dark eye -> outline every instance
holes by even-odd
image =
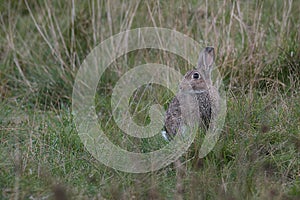
[[[199,73],[197,72],[196,72],[192,75],[193,79],[199,79],[200,77]]]

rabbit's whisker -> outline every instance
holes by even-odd
[[[199,91],[195,90],[189,90],[191,91],[181,92],[181,94],[200,94],[208,91],[206,90],[197,90]]]

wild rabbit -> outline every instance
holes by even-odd
[[[218,105],[218,99],[219,97],[217,89],[213,86],[211,76],[215,56],[213,47],[206,47],[199,55],[198,65],[197,69],[188,71],[185,75],[182,81],[179,86],[179,91],[171,102],[166,112],[165,125],[165,129],[162,133],[165,139],[169,140],[174,137],[185,122],[184,121],[180,104],[180,102],[184,102],[189,103],[188,101],[182,101],[182,99],[192,98],[197,106],[198,103],[199,108],[194,109],[196,113],[201,116],[195,116],[200,120],[199,124],[201,128],[209,128],[210,121],[211,119],[217,111]]]

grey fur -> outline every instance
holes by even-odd
[[[217,111],[218,105],[218,97],[219,99],[218,90],[212,85],[211,74],[212,70],[214,61],[214,47],[207,47],[200,53],[199,57],[198,66],[196,70],[191,70],[186,73],[182,81],[179,86],[179,91],[170,103],[168,108],[166,112],[165,125],[166,132],[169,140],[170,139],[175,136],[178,132],[181,126],[185,123],[182,114],[181,109],[180,102],[185,102],[190,103],[187,101],[182,101],[182,99],[186,99],[191,98],[197,103],[199,107],[200,120],[199,124],[201,128],[208,129],[211,119]],[[195,115],[199,111],[195,108],[195,113],[191,113]]]

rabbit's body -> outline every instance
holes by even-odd
[[[179,128],[181,126],[182,120],[180,105],[178,98],[182,98],[179,95],[172,100],[166,113],[166,119],[165,124],[166,130],[168,134],[168,137],[173,137],[176,135]],[[187,94],[182,94],[185,95],[190,95],[195,99],[199,106],[200,118],[201,118],[200,125],[203,128],[208,128],[211,117],[211,101],[208,90],[201,93]]]
[[[174,137],[177,133],[183,122],[181,109],[179,100],[184,98],[187,99],[192,98],[199,108],[191,108],[190,115],[197,116],[198,111],[200,116],[199,122],[201,127],[207,129],[211,118],[211,100],[208,87],[204,84],[202,84],[201,88],[195,88],[194,89],[192,85],[188,90],[185,86],[185,82],[181,82],[180,89],[177,95],[173,99],[169,105],[168,109],[166,113],[165,125],[168,137],[169,138]],[[185,77],[185,79],[192,75],[193,71],[197,73],[197,70],[189,71]]]
[[[165,124],[166,133],[168,139],[172,138],[177,134],[181,126],[186,123],[182,114],[180,103],[186,104],[190,104],[190,107],[185,105],[189,110],[189,115],[194,119],[198,120],[200,128],[207,129],[214,114],[217,110],[218,104],[218,92],[216,88],[212,85],[211,77],[211,73],[214,56],[214,50],[212,47],[208,47],[203,50],[200,54],[198,69],[187,72],[179,86],[179,91],[169,105],[166,113]],[[189,101],[190,98],[193,102]]]

